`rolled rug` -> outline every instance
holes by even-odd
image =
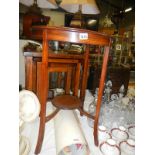
[[[89,149],[82,130],[81,129],[80,125],[75,116],[74,112],[71,110],[62,110],[55,116],[54,121],[55,132],[56,150],[56,154],[59,155],[88,155],[89,153]]]

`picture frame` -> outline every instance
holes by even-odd
[[[116,44],[116,50],[121,50],[121,46],[122,48],[121,44]]]

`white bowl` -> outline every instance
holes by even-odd
[[[135,126],[133,125],[134,126],[129,126],[128,129],[129,138],[134,139],[135,139]]]
[[[113,139],[116,140],[117,144],[124,140],[127,140],[129,137],[128,133],[126,132],[126,128],[122,126],[118,127],[120,128],[114,128],[111,130],[111,134]]]
[[[32,92],[28,90],[23,90],[19,92],[19,115],[20,119],[24,121],[25,122],[30,122],[34,120],[39,116],[40,110],[40,103],[36,95]]]
[[[105,126],[101,125],[99,126],[98,127],[98,134],[99,144],[105,141],[107,141],[107,140],[112,138],[110,134],[111,133],[108,133]]]
[[[121,150],[121,155],[134,155],[135,153],[135,141],[132,139],[128,139],[128,140],[120,142],[119,146]]]
[[[120,155],[120,149],[116,144],[115,140],[112,139],[108,139],[108,140],[100,144],[100,150],[102,153],[102,155]]]

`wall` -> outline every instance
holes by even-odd
[[[44,10],[43,13],[43,15],[48,16],[50,16],[51,19],[50,20],[49,25],[60,26],[64,26],[65,17],[65,13],[61,12],[48,10]]]

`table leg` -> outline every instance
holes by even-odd
[[[37,71],[36,63],[37,62],[33,61],[33,57],[25,57],[25,87],[26,89],[34,92],[35,94],[36,92],[36,72],[37,74],[36,69]]]

